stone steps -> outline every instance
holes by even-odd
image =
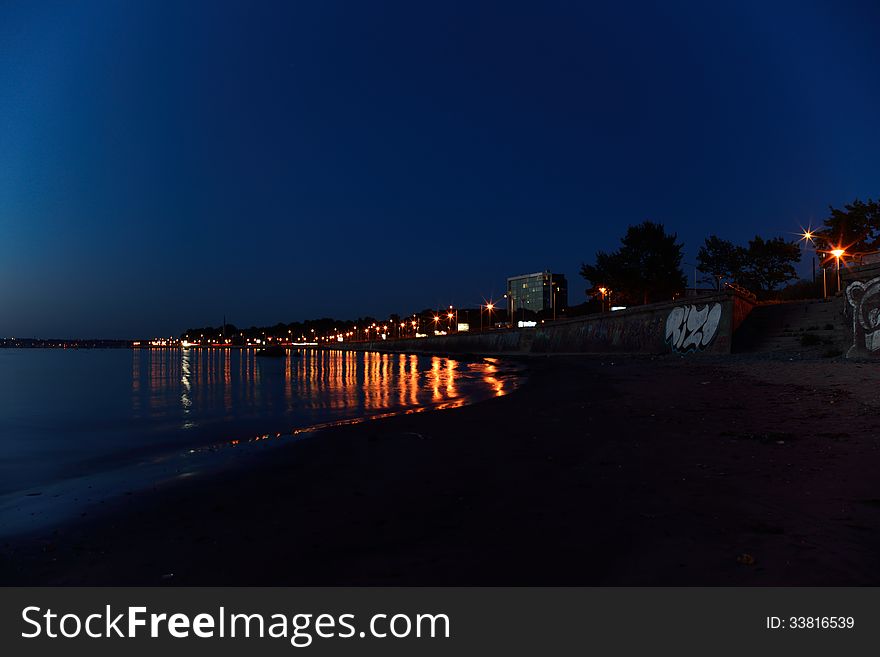
[[[828,353],[845,350],[848,339],[846,321],[843,314],[844,302],[842,296],[826,300],[817,300],[761,304],[755,307],[733,336],[733,352],[738,353],[785,351],[814,351]]]

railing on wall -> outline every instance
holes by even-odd
[[[753,301],[757,299],[756,295],[744,287],[733,282],[725,282],[724,285],[725,287],[735,291],[740,294]]]
[[[849,264],[854,264],[858,266],[880,263],[880,251],[872,251],[874,252],[857,253],[852,255],[849,260]]]

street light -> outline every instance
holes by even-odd
[[[837,286],[837,290],[839,294],[841,290],[840,269],[840,262],[842,257],[846,255],[845,250],[839,247],[831,250],[830,253],[836,260]]]
[[[818,231],[813,231],[811,227],[809,227],[801,231],[800,240],[804,243],[805,249],[808,244],[813,247],[812,266],[812,275],[813,283],[816,284],[816,248],[815,239]],[[825,270],[823,266],[823,298],[827,296],[827,291],[825,283]]]
[[[491,313],[494,308],[494,302],[486,302],[485,306],[488,318],[488,323],[490,330],[492,325],[491,322]],[[482,318],[482,313],[481,311],[480,318],[481,323],[480,327],[481,333],[483,329]]]

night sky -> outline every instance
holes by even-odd
[[[743,242],[756,233],[785,236],[825,217],[828,205],[880,194],[880,84],[880,5],[875,2],[670,2],[642,3],[312,2],[0,2],[0,337],[138,337],[227,321],[243,326],[328,316],[388,315],[448,304],[469,305],[503,294],[506,276],[549,268],[569,276],[571,304],[585,300],[579,266],[599,249],[613,249],[627,225],[649,219],[663,223],[685,240],[688,263],[708,233]]]

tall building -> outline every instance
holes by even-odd
[[[530,311],[537,313],[543,311],[544,317],[554,318],[562,311],[567,308],[568,298],[567,282],[564,275],[547,271],[515,276],[507,278],[507,299],[509,316],[514,323],[517,312]]]

